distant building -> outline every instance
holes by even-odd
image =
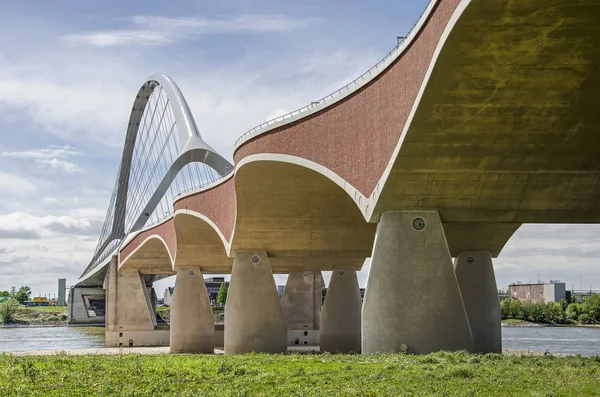
[[[60,306],[66,306],[66,279],[64,278],[59,278],[58,281],[58,300],[57,305]]]
[[[547,283],[510,284],[508,288],[508,295],[513,298],[523,301],[529,301],[534,303],[557,302],[563,299],[566,299],[566,288],[565,283],[557,282],[551,282]]]
[[[215,305],[220,288],[222,283],[225,283],[229,288],[229,282],[225,281],[225,277],[211,277],[204,279],[208,294],[210,303]],[[164,294],[164,305],[169,306],[171,305],[174,292],[174,287],[166,287]]]

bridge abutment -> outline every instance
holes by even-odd
[[[324,286],[322,275],[320,271],[300,270],[294,270],[289,273],[281,303],[287,326],[287,345],[314,345],[319,343],[319,323],[322,305],[322,290]]]
[[[177,271],[174,293],[171,305],[170,320],[170,353],[214,353],[214,319],[203,275],[199,267],[181,267]]]
[[[382,214],[377,228],[366,295],[364,301],[362,315],[362,352],[367,353],[404,351],[421,354],[443,350],[462,350],[473,351],[474,345],[473,338],[458,285],[441,221],[437,211],[389,211]]]
[[[354,267],[337,267],[333,270],[321,316],[320,347],[321,352],[342,353],[357,353],[361,351],[361,308],[362,304],[357,275]]]
[[[143,277],[137,269],[126,269],[118,270],[118,262],[114,256],[107,272],[105,283],[106,293],[106,304],[105,343],[106,347],[168,346],[169,342],[169,326],[158,326],[155,313],[152,308],[153,306],[150,292]]]
[[[224,346],[225,354],[237,354],[251,352],[281,353],[287,351],[287,328],[269,260],[266,251],[256,250],[258,251],[238,251],[235,255],[225,309],[225,325]]]
[[[475,352],[482,353],[502,353],[501,325],[501,316],[496,281],[490,252],[474,251],[466,251],[460,253],[455,260],[454,268],[472,333],[473,335]]]

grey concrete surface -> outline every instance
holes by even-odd
[[[281,303],[288,330],[318,330],[321,311],[322,289],[325,285],[320,271],[296,270],[290,272],[287,281]]]
[[[105,347],[112,347],[164,346],[169,344],[169,326],[157,326],[155,314],[152,310],[152,304],[148,287],[139,271],[133,268],[117,270],[117,261],[112,259],[105,279],[106,297],[106,317],[105,330],[106,334]]]
[[[370,272],[362,314],[362,353],[406,351],[421,354],[443,350],[462,350],[473,351],[474,343],[455,275],[452,262],[439,215],[436,211],[390,211],[382,214],[377,230],[373,252]]]
[[[456,276],[473,336],[475,351],[479,353],[502,353],[501,323],[501,315],[498,297],[496,281],[490,253],[480,251],[472,252],[466,251],[460,253],[454,263],[454,267]]]
[[[361,352],[361,298],[356,270],[352,267],[338,267],[333,270],[331,279],[321,315],[320,346],[321,352],[342,353]]]
[[[238,251],[235,255],[225,309],[225,325],[224,346],[225,354],[237,354],[251,352],[262,352],[277,353],[286,351],[287,329],[276,286],[266,251]]]
[[[105,316],[90,316],[86,307],[85,301],[85,297],[95,297],[100,298],[105,295],[105,290],[101,287],[72,287],[69,292],[69,315],[68,324],[72,326],[101,325],[105,323]]]
[[[170,312],[170,353],[210,353],[214,351],[214,321],[211,307],[203,276],[199,267],[180,267],[177,271],[174,294]]]

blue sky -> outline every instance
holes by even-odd
[[[246,130],[270,118],[298,108],[333,91],[367,70],[394,46],[397,36],[407,32],[425,7],[427,1],[318,1],[231,1],[209,2],[108,1],[96,2],[68,1],[25,1],[0,3],[0,289],[27,284],[37,293],[56,292],[56,278],[66,276],[68,285],[74,283],[91,258],[111,193],[132,101],[140,85],[152,72],[167,72],[180,86],[189,103],[204,138],[225,157],[231,158],[234,141]],[[557,279],[579,286],[581,273],[584,286],[600,288],[598,226],[589,225],[535,225],[523,227],[509,242],[501,257],[495,262],[499,288],[518,280]],[[368,266],[360,274],[361,284],[365,284]]]

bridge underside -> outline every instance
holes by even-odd
[[[377,214],[392,209],[425,208],[437,209],[444,223],[474,223],[473,227],[492,228],[499,224],[514,223],[575,223],[600,222],[600,143],[599,136],[600,32],[598,26],[599,2],[544,0],[521,2],[491,1],[471,1],[451,32],[441,52],[377,205]]]

